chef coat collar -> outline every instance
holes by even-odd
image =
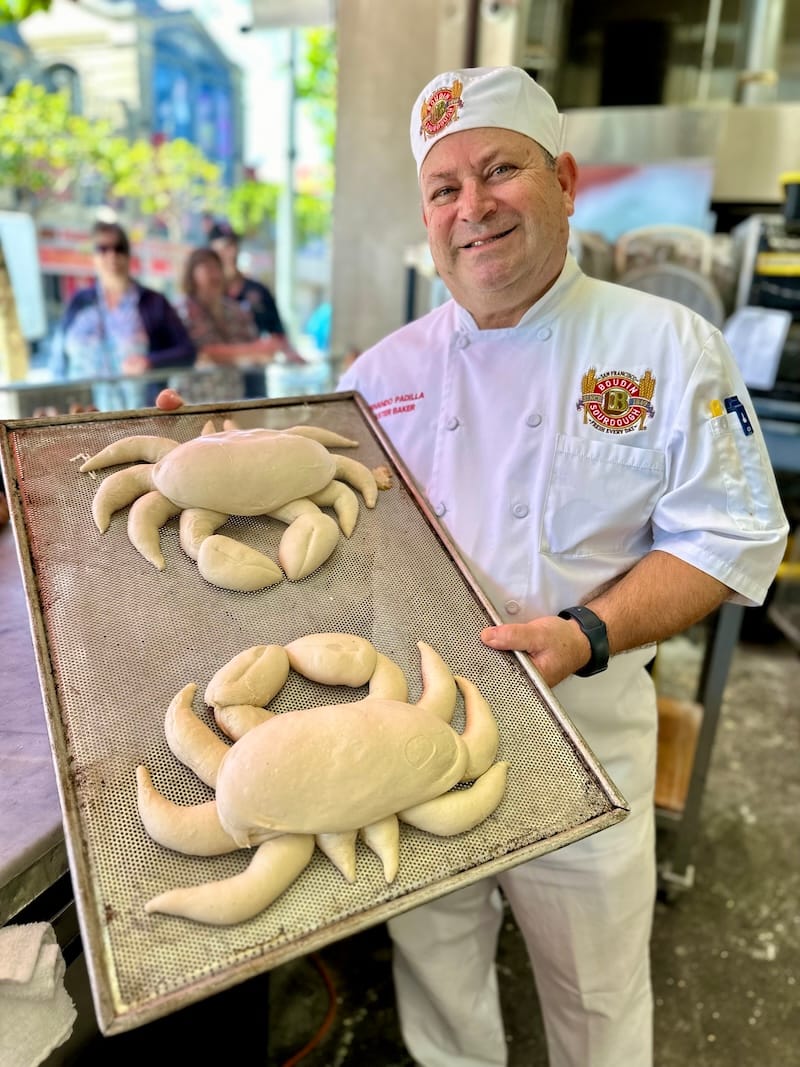
[[[575,257],[568,252],[561,272],[552,287],[526,311],[516,326],[509,329],[516,329],[536,323],[544,316],[552,317],[557,311],[567,292],[582,273]],[[456,320],[458,329],[470,332],[492,333],[496,331],[488,330],[480,331],[472,315],[461,305],[456,304]]]

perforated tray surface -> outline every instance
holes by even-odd
[[[497,621],[360,396],[336,395],[191,408],[171,415],[149,411],[0,423],[2,455],[61,798],[66,841],[98,1022],[106,1034],[132,1029],[455,888],[555,849],[617,822],[628,812],[624,800],[524,657],[485,649],[478,637],[480,628]],[[171,852],[148,838],[137,812],[135,766],[144,762],[160,790],[177,803],[199,803],[214,794],[171,754],[164,736],[164,714],[172,697],[190,681],[198,684],[195,712],[214,726],[200,696],[215,670],[239,652],[255,644],[284,644],[303,634],[330,630],[361,634],[404,669],[412,703],[421,693],[418,640],[431,643],[455,673],[471,678],[492,706],[501,731],[498,758],[510,761],[507,793],[496,812],[470,832],[446,839],[402,825],[399,874],[387,885],[378,858],[359,843],[357,879],[351,886],[318,849],[306,871],[276,902],[252,920],[230,927],[214,927],[144,911],[144,901],[170,887],[225,878],[246,868],[248,850],[210,859]],[[78,471],[81,458],[126,435],[155,434],[185,441],[199,434],[206,420],[230,415],[244,428],[309,423],[333,429],[361,443],[343,454],[392,471],[393,483],[371,511],[362,506],[355,531],[314,575],[255,593],[228,592],[206,583],[179,545],[176,519],[160,533],[166,567],[161,573],[138,554],[126,536],[126,512],[117,513],[102,536],[91,519],[91,502],[105,471],[95,479]],[[300,706],[353,700],[355,691],[320,686],[293,674],[271,707],[282,713]],[[226,531],[275,557],[283,524],[259,517],[229,520]],[[463,728],[461,697],[453,726]]]

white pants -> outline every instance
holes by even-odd
[[[649,797],[621,823],[581,841],[460,890],[390,920],[388,926],[394,944],[393,969],[402,1036],[410,1053],[422,1067],[506,1067],[507,1053],[499,1001],[495,955],[503,908],[498,886],[502,889],[524,938],[534,972],[545,1027],[550,1067],[652,1067],[652,997],[650,984],[649,947],[656,883],[653,805]]]

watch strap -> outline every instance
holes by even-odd
[[[609,656],[609,647],[605,623],[590,609],[581,605],[565,609],[557,614],[561,618],[575,620],[588,640],[591,648],[590,658],[584,666],[573,673],[580,677],[589,677],[603,671],[607,668]]]

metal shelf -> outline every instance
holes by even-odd
[[[709,630],[697,690],[696,699],[703,711],[683,809],[679,811],[656,807],[657,826],[671,834],[669,853],[659,864],[659,888],[669,896],[676,892],[691,888],[694,878],[694,869],[690,861],[698,829],[701,803],[722,706],[722,701],[734,652],[738,642],[744,611],[744,605],[726,603],[707,621]]]

